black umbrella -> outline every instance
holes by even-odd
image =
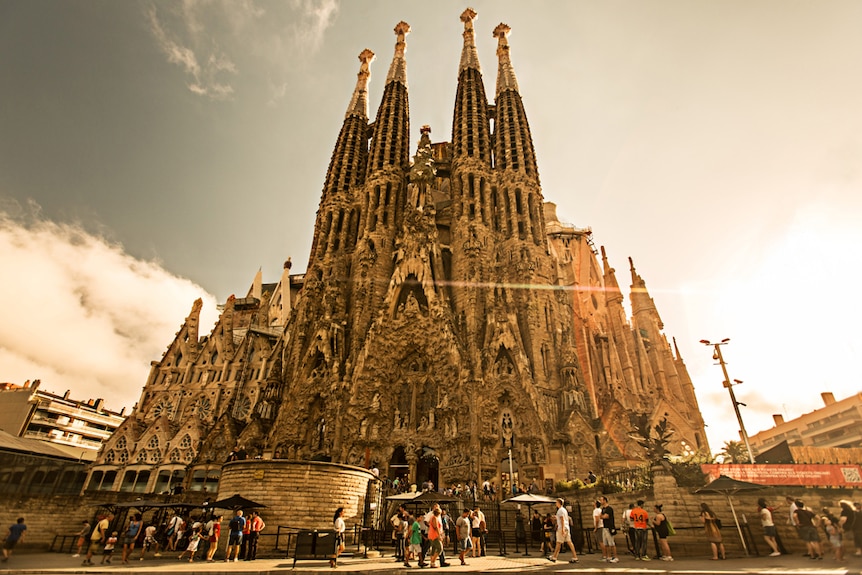
[[[697,490],[696,493],[720,493],[726,496],[730,506],[736,527],[746,555],[748,555],[748,549],[741,529],[740,524],[731,499],[731,495],[741,492],[765,489],[768,486],[734,479],[724,475],[720,475],[718,479]]]
[[[212,508],[235,509],[239,509],[264,508],[268,506],[258,503],[241,496],[240,494],[234,494],[233,496],[213,502],[209,506]]]

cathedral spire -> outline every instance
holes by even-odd
[[[336,236],[339,231],[331,232],[333,227],[332,222],[344,217],[334,204],[338,202],[334,197],[340,194],[349,194],[351,190],[363,183],[367,161],[367,138],[368,118],[367,85],[370,74],[370,65],[374,58],[374,53],[366,48],[359,56],[360,68],[357,77],[357,82],[332,154],[323,188],[307,270],[311,270],[314,263],[325,255],[329,245],[337,240]]]
[[[601,245],[600,250],[602,259],[602,263],[604,275],[603,281],[604,281],[606,301],[610,303],[615,301],[622,302],[623,298],[618,282],[615,276],[615,270],[609,264],[606,253],[605,247]]]
[[[471,8],[467,8],[460,16],[461,21],[464,22],[464,33],[463,31],[464,44],[460,60],[459,73],[468,68],[475,69],[481,71],[476,48],[473,21],[478,14]]]
[[[513,66],[512,66],[509,52],[508,35],[511,29],[506,23],[500,23],[495,29],[492,35],[498,39],[497,57],[498,55],[498,71],[496,89],[496,97],[499,98],[501,92],[508,90],[519,92],[518,85]]]
[[[409,111],[405,55],[406,47],[405,37],[410,31],[410,25],[402,21],[397,24],[394,30],[397,37],[394,56],[388,73],[383,96],[377,114],[370,149],[368,168],[368,176],[389,166],[399,169],[406,167],[409,163]]]
[[[631,291],[632,313],[633,317],[637,320],[640,315],[647,315],[651,316],[659,330],[663,329],[663,323],[659,315],[653,299],[649,295],[645,282],[637,272],[631,257],[629,257],[630,269],[632,280]]]
[[[388,73],[386,83],[398,82],[407,87],[406,62],[405,56],[406,46],[406,35],[412,30],[407,22],[401,21],[396,26],[394,30],[397,37],[394,56]]]
[[[357,75],[357,83],[352,98],[344,118],[350,117],[352,115],[368,120],[368,97],[367,88],[370,75],[370,65],[375,58],[375,53],[368,49],[366,49],[358,56],[361,63],[360,69]]]
[[[496,89],[496,114],[494,158],[496,167],[521,173],[538,182],[538,172],[533,144],[529,126],[519,91],[517,80],[511,63],[508,36],[511,28],[502,22],[494,29],[494,35],[498,40],[497,54],[498,58],[498,69]]]
[[[463,157],[474,157],[491,166],[491,148],[490,125],[487,101],[474,39],[473,21],[478,14],[469,7],[461,14],[461,19],[464,24],[464,44],[461,58],[452,129],[452,140],[454,160],[456,164]]]

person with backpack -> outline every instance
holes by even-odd
[[[226,550],[225,562],[230,561],[231,550],[234,549],[234,554],[233,561],[237,563],[243,538],[243,532],[246,524],[246,520],[243,516],[242,510],[237,510],[234,517],[231,520],[228,527],[229,531],[228,544]]]

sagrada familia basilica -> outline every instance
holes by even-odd
[[[559,222],[553,204],[546,202],[540,184],[537,157],[510,54],[509,27],[502,23],[492,31],[498,42],[496,87],[489,101],[474,41],[474,11],[461,14],[464,30],[450,142],[433,142],[428,126],[422,126],[412,155],[406,54],[408,23],[395,26],[396,43],[376,117],[370,119],[367,87],[374,53],[362,51],[358,76],[324,181],[306,273],[291,275],[288,261],[277,284],[264,284],[259,273],[244,297],[229,297],[211,334],[199,334],[199,299],[160,360],[154,361],[134,412],[105,445],[89,475],[87,489],[157,493],[176,488],[215,491],[227,454],[240,445],[251,458],[324,461],[379,468],[381,475],[442,484],[506,478],[510,455],[521,481],[555,481],[642,463],[645,455],[632,436],[634,418],[644,413],[652,424],[666,418],[673,431],[671,453],[680,453],[682,445],[709,450],[694,389],[678,350],[663,333],[663,323],[642,277],[629,259],[631,317],[627,315],[618,278],[604,249],[595,250],[591,231]]]

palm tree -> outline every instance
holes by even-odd
[[[723,463],[748,463],[750,460],[748,450],[742,441],[729,440],[725,442],[722,451],[718,454],[721,458]]]

